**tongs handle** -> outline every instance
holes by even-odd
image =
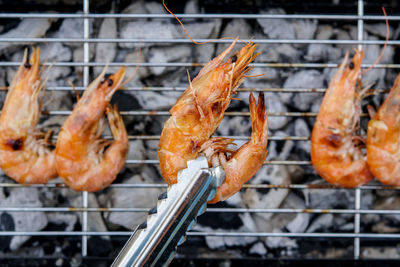
[[[160,195],[157,204],[157,208],[151,209],[146,222],[138,226],[111,266],[164,266],[169,264],[175,254],[176,247],[185,241],[186,236],[186,232],[192,228],[196,221],[197,216],[205,212],[207,201],[211,200],[215,195],[216,189],[222,182],[225,177],[222,167],[213,168],[209,169],[207,161],[204,157],[200,157],[195,160],[188,162],[188,168],[181,171],[178,176],[178,183],[174,185],[169,186],[167,192]]]

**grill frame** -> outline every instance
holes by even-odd
[[[187,236],[254,237],[277,237],[346,238],[354,240],[354,259],[360,259],[360,239],[400,239],[400,234],[360,233],[360,215],[365,214],[400,214],[400,210],[379,210],[361,209],[362,192],[366,190],[400,190],[400,186],[368,185],[352,189],[344,189],[354,191],[355,199],[354,209],[281,209],[208,208],[206,212],[259,213],[306,213],[319,214],[326,213],[354,215],[354,233],[290,233],[252,232],[190,232]],[[0,38],[0,43],[50,43],[54,42],[69,43],[82,43],[84,51],[83,62],[64,62],[46,63],[46,65],[77,67],[83,67],[83,86],[74,88],[82,91],[89,83],[89,67],[104,67],[106,62],[89,62],[90,43],[118,43],[122,42],[137,43],[192,43],[186,39],[124,39],[114,38],[102,39],[90,37],[90,19],[111,18],[150,19],[172,19],[172,15],[166,14],[95,14],[89,12],[90,0],[83,0],[83,14],[38,14],[16,13],[0,14],[0,19],[9,18],[79,18],[84,21],[83,38]],[[364,0],[357,0],[358,11],[356,15],[310,15],[244,14],[176,14],[181,18],[204,18],[213,19],[217,18],[266,19],[314,19],[326,21],[336,20],[347,21],[357,21],[357,40],[325,40],[253,39],[254,43],[267,44],[336,44],[357,45],[359,50],[366,45],[383,45],[385,41],[377,40],[363,40],[364,21],[384,21],[384,16],[372,16],[364,15]],[[131,236],[131,231],[88,232],[88,212],[146,212],[151,208],[90,208],[88,204],[88,192],[82,192],[82,207],[0,207],[0,212],[80,212],[82,216],[82,231],[50,231],[30,232],[0,231],[0,236],[76,236],[81,237],[82,250],[80,255],[88,257],[87,238],[91,236]],[[308,63],[254,63],[250,65],[256,68],[336,68],[338,64]],[[319,186],[303,184],[277,185],[246,184],[245,188],[316,190],[339,189],[339,187],[328,185]],[[258,88],[240,88],[238,92],[316,93],[324,93],[327,88]],[[131,63],[109,63],[108,66],[121,66],[134,67],[139,65],[143,67],[184,67],[203,66],[204,63],[177,62],[171,63],[159,63],[133,62]],[[120,112],[124,116],[168,116],[168,111],[155,111],[132,110]],[[128,87],[126,91],[185,91],[185,87]],[[113,183],[110,188],[166,188],[166,184],[129,184]],[[310,112],[270,112],[268,116],[275,117],[285,116],[290,117],[315,117],[318,113]],[[266,160],[263,164],[282,165],[311,165],[310,161],[291,160]],[[270,136],[269,140],[281,141],[285,140],[300,141],[310,141],[310,136]],[[142,135],[130,135],[129,140],[158,140],[160,136]],[[158,164],[158,160],[142,160],[128,159],[125,164]],[[32,188],[67,188],[64,184],[51,183],[44,185],[28,185]],[[400,64],[377,64],[374,68],[396,69],[400,68]],[[0,188],[19,188],[29,186],[11,183],[0,183]],[[46,88],[50,91],[72,91],[72,87],[58,86]],[[226,112],[226,116],[249,116],[249,112]],[[49,111],[47,115],[69,115],[72,111]],[[0,62],[0,67],[19,66],[21,62]],[[400,21],[400,16],[387,16],[388,21]],[[375,89],[376,94],[386,93],[389,89]],[[400,41],[390,40],[387,45],[400,45]],[[240,140],[246,140],[250,137],[238,136],[228,136]],[[229,43],[231,40],[217,40],[216,43]],[[201,43],[210,39],[195,39]],[[372,64],[362,64],[366,68]],[[363,118],[368,115],[362,114]]]

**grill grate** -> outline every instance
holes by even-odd
[[[291,209],[287,208],[265,209],[233,208],[208,208],[206,213],[269,213],[278,214],[282,213],[341,214],[347,214],[354,215],[354,228],[352,233],[333,232],[329,233],[285,233],[263,232],[229,232],[213,231],[191,232],[187,235],[202,237],[208,236],[223,237],[254,237],[339,238],[354,239],[354,259],[358,259],[360,255],[360,239],[400,239],[400,233],[360,233],[360,216],[364,214],[375,214],[379,215],[400,214],[400,210],[381,210],[361,209],[362,192],[369,190],[399,190],[400,187],[377,185],[367,185],[354,189],[341,189],[354,192],[355,200],[354,209]],[[83,45],[83,62],[65,62],[45,63],[57,67],[83,67],[83,86],[74,88],[82,91],[89,83],[89,67],[104,67],[106,62],[89,62],[90,50],[89,43],[125,43],[177,44],[192,43],[187,39],[130,39],[110,38],[106,39],[90,38],[90,19],[118,18],[133,19],[171,19],[172,16],[164,14],[93,14],[89,12],[89,0],[83,0],[83,14],[37,14],[15,13],[0,14],[0,19],[11,18],[78,18],[84,20],[83,38],[0,38],[0,43],[77,43]],[[330,22],[335,21],[357,21],[357,40],[325,40],[253,39],[254,43],[265,44],[313,44],[358,45],[359,49],[368,45],[384,45],[384,40],[363,40],[364,21],[382,22],[385,17],[364,15],[364,0],[358,0],[358,13],[353,15],[298,15],[276,14],[178,14],[179,18],[226,19],[313,19]],[[74,231],[52,231],[30,232],[0,231],[0,236],[77,236],[82,238],[82,256],[88,256],[87,244],[89,236],[130,236],[131,232],[127,231],[116,231],[98,232],[88,231],[88,212],[147,212],[150,207],[138,208],[94,208],[88,206],[88,193],[83,191],[81,207],[12,207],[0,206],[0,212],[82,212],[82,229]],[[327,185],[297,184],[278,185],[262,184],[246,184],[243,189],[281,189],[318,190],[339,189],[338,187]],[[304,88],[253,87],[238,89],[242,92],[309,93],[324,93],[327,88]],[[265,62],[250,64],[256,68],[336,68],[338,64],[308,63],[270,63]],[[139,63],[135,62],[126,63],[114,62],[108,66],[149,67],[202,67],[204,63],[179,62],[169,63],[160,62],[154,63],[143,62]],[[181,92],[187,88],[181,87],[151,87],[127,87],[127,91]],[[160,111],[130,110],[120,112],[124,116],[169,116],[169,111]],[[158,188],[166,188],[166,184],[131,184],[113,183],[110,188],[137,188],[141,189]],[[269,117],[315,117],[318,113],[312,112],[270,112]],[[264,164],[277,165],[310,165],[310,161],[298,160],[266,160]],[[286,136],[272,135],[268,140],[302,142],[310,140],[310,136]],[[157,159],[133,159],[126,159],[126,164],[159,164]],[[128,140],[159,140],[159,135],[130,135]],[[31,185],[30,188],[67,188],[64,184],[49,183],[45,185]],[[72,87],[64,86],[49,86],[48,91],[72,91]],[[400,64],[377,64],[374,68],[396,69],[400,68]],[[27,186],[11,183],[0,183],[0,188],[22,188]],[[69,115],[72,111],[51,110],[45,115]],[[249,116],[249,112],[226,112],[226,116]],[[19,66],[20,62],[0,62],[0,67]],[[389,23],[400,21],[400,16],[388,16]],[[389,91],[386,88],[375,89],[375,94],[381,94]],[[247,140],[248,136],[226,136],[234,139]],[[390,40],[387,45],[400,45],[400,40]],[[231,40],[219,40],[215,43],[229,43]],[[201,43],[210,39],[195,39]],[[364,68],[371,64],[363,64]],[[362,114],[363,118],[368,115]]]

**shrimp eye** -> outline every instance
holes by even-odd
[[[26,63],[25,61],[24,67],[28,69],[30,69],[32,66],[28,61]]]
[[[108,81],[108,86],[112,86],[113,85],[113,81],[114,80],[110,79]]]
[[[353,62],[350,62],[349,65],[349,67],[351,70],[355,68],[353,67],[355,67]]]
[[[113,74],[108,73],[106,74],[105,74],[101,82],[102,85],[107,79],[108,81],[109,77]]]
[[[237,59],[237,55],[234,55],[230,58],[231,62],[231,63],[235,63],[236,62],[238,58]]]

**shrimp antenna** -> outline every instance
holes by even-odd
[[[76,90],[75,86],[72,81],[71,81],[67,78],[66,80],[69,85],[71,86],[73,91],[74,91],[76,98],[77,102],[79,102],[80,98],[79,92]]]
[[[224,37],[207,41],[203,42],[198,42],[192,39],[188,32],[187,31],[185,27],[181,21],[173,12],[169,10],[165,3],[165,0],[162,0],[163,5],[166,10],[179,22],[183,30],[186,35],[193,43],[197,45],[201,44],[205,44],[214,42],[218,40],[231,39],[235,39],[232,37]]]
[[[45,58],[42,64],[41,63],[42,67],[40,71],[41,73],[45,70],[45,66],[49,58],[49,47],[48,42],[45,42],[46,54]],[[44,37],[45,38],[46,38],[45,34]]]
[[[139,52],[137,65],[136,65],[134,70],[132,74],[124,81],[121,83],[120,88],[124,87],[127,83],[131,81],[136,74],[140,66],[141,62],[142,51],[141,50],[141,43],[139,43],[139,49],[138,53]]]
[[[388,43],[389,37],[389,24],[386,11],[384,7],[382,7],[382,11],[383,11],[385,17],[386,29],[386,37],[383,49],[382,49],[380,54],[376,60],[370,67],[363,71],[362,71],[360,75],[362,75],[366,73],[371,70],[374,66],[380,62],[382,58]]]

